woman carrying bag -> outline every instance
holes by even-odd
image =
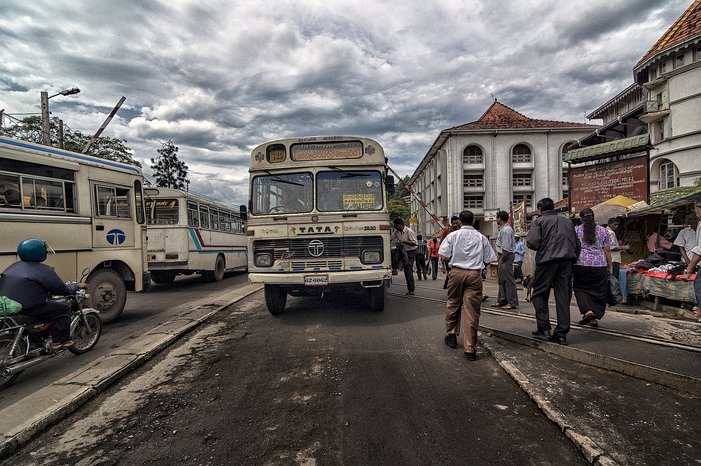
[[[596,224],[593,211],[586,207],[580,213],[582,224],[575,227],[575,231],[582,245],[580,254],[573,270],[573,290],[582,318],[578,323],[582,325],[588,325],[596,326],[605,313],[609,288],[609,276],[612,272],[612,258],[610,250],[611,240],[606,228]]]

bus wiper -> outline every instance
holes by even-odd
[[[344,174],[343,178],[354,177],[366,177],[371,176],[371,175],[367,173],[351,172],[340,168],[335,166],[329,166],[329,168],[333,169],[333,170],[342,172]]]
[[[304,187],[305,185],[301,183],[296,182],[283,179],[276,175],[274,175],[270,172],[266,170],[264,170],[264,172],[272,177],[271,179],[272,181],[281,183],[286,184],[290,184],[292,185]]]

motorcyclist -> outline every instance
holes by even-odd
[[[10,265],[2,273],[0,280],[0,296],[6,296],[22,304],[21,314],[33,317],[37,319],[51,322],[52,340],[51,349],[55,351],[73,346],[73,342],[70,338],[70,324],[71,310],[69,305],[63,302],[50,300],[53,295],[67,295],[75,293],[78,289],[87,287],[85,283],[64,283],[57,273],[50,266],[41,263],[46,259],[50,247],[42,240],[34,238],[23,240],[18,246],[17,254],[21,260]]]

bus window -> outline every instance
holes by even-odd
[[[199,219],[198,206],[196,203],[187,201],[188,226],[197,228],[199,225]]]
[[[383,206],[382,178],[380,172],[375,171],[341,170],[337,171],[325,171],[317,173],[317,209],[321,211],[353,210],[364,211],[381,210]]]
[[[209,229],[210,227],[210,218],[209,207],[202,205],[200,205],[200,227],[203,229]]]
[[[263,176],[256,176],[253,180],[253,206],[252,210],[254,214],[283,213],[294,213],[311,212],[313,205],[313,186],[311,173],[306,172],[302,173],[285,173]]]
[[[221,211],[221,230],[226,232],[230,232],[232,231],[231,224],[231,213],[226,211]]]
[[[124,218],[131,218],[130,209],[129,189],[113,187],[96,186],[96,194],[97,210],[98,216]]]
[[[179,211],[177,199],[156,199],[149,202],[149,213],[148,224],[153,225],[177,225],[179,218],[178,213]]]
[[[142,186],[141,181],[137,180],[134,183],[135,198],[136,210],[136,218],[138,224],[144,224],[145,220],[144,215],[144,208]]]
[[[219,230],[219,211],[216,209],[212,208],[211,210],[210,208],[211,216],[211,229],[214,230]]]

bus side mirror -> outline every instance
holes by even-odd
[[[393,176],[391,175],[386,175],[385,182],[386,189],[389,194],[393,194],[395,191],[395,181]]]
[[[246,221],[247,219],[247,209],[246,205],[240,205],[240,216],[242,221]]]

